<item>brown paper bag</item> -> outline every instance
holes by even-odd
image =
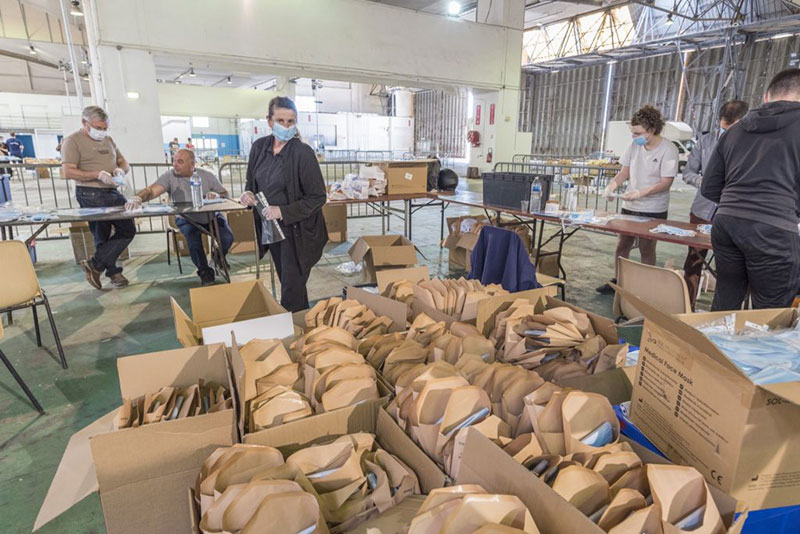
[[[586,515],[589,516],[610,502],[611,498],[608,483],[598,473],[578,465],[572,465],[560,470],[556,476],[552,486],[556,492]]]

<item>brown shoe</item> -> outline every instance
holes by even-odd
[[[83,260],[80,264],[85,273],[87,281],[89,282],[91,286],[97,289],[102,289],[101,278],[101,272],[94,269],[91,265],[87,260]]]
[[[110,279],[111,283],[116,287],[126,287],[129,283],[128,279],[121,274],[123,273],[116,273],[112,275],[111,274]]]

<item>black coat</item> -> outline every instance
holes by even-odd
[[[281,152],[285,160],[285,178],[288,200],[288,205],[279,206],[283,218],[281,222],[287,240],[291,240],[297,253],[297,264],[302,274],[308,273],[321,257],[324,247],[328,240],[326,226],[322,211],[327,199],[326,188],[319,164],[312,148],[299,139],[295,138],[288,142]],[[249,155],[245,189],[254,193],[259,191],[254,172],[266,149],[271,149],[274,136],[267,136],[256,140],[253,144]],[[261,243],[261,216],[254,210],[256,234],[261,258],[266,253],[269,247]]]

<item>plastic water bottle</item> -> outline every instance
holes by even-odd
[[[194,209],[200,209],[203,205],[202,178],[195,172],[190,179],[191,196],[192,200],[192,205]]]
[[[570,178],[566,177],[563,186],[562,203],[561,210],[569,212],[573,212],[577,210],[577,199],[575,189],[575,185]]]
[[[529,205],[529,212],[532,213],[540,212],[542,209],[541,202],[542,204],[542,189],[540,181],[538,177],[533,180],[531,185]]]

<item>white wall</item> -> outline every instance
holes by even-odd
[[[266,67],[277,74],[418,86],[455,86],[499,89],[503,87],[519,88],[522,26],[515,28],[473,23],[360,0],[230,0],[223,2],[208,0],[130,0],[126,2],[97,2],[101,43],[197,58],[224,58],[227,62]],[[202,29],[202,37],[195,31],[178,31],[179,28]],[[180,26],[176,26],[175,14],[181,14]]]
[[[162,132],[162,139],[163,143],[167,144],[176,138],[183,144],[185,144],[187,138],[191,136],[191,132],[190,117],[172,116],[161,116]]]
[[[370,95],[371,85],[358,83],[331,81],[326,80],[316,93],[317,105],[317,111],[323,113],[350,112],[383,114],[383,108],[380,97]],[[310,79],[299,79],[295,85],[296,96],[314,96]]]

